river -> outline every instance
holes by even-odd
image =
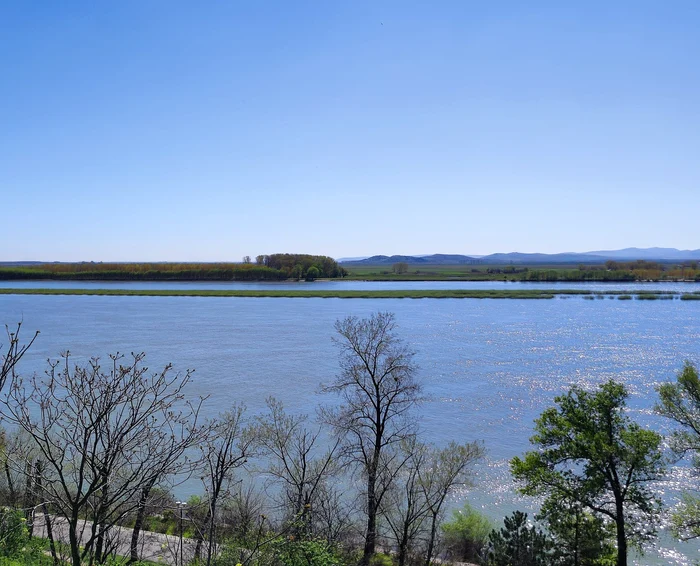
[[[646,425],[665,430],[666,424],[652,413],[658,384],[673,380],[686,359],[700,365],[700,301],[620,301],[610,297],[594,300],[572,297],[549,300],[397,299],[322,299],[2,295],[0,299],[0,322],[12,324],[22,319],[25,333],[38,329],[42,332],[20,367],[25,371],[43,371],[46,359],[69,349],[75,362],[114,352],[147,351],[149,366],[155,369],[171,361],[177,369],[196,368],[189,395],[208,395],[207,411],[213,414],[228,408],[234,402],[245,402],[251,415],[263,409],[266,396],[274,395],[290,410],[313,414],[319,403],[334,403],[335,398],[319,394],[320,384],[330,381],[337,371],[337,351],[332,341],[334,321],[349,315],[366,316],[379,310],[395,312],[401,337],[414,348],[427,401],[419,408],[419,422],[427,439],[438,444],[483,440],[488,451],[488,461],[478,469],[475,487],[455,498],[454,505],[466,498],[499,522],[512,508],[533,509],[533,502],[515,495],[508,473],[507,460],[528,450],[533,420],[572,384],[591,387],[613,377],[629,386],[631,415]],[[287,288],[304,284],[245,284],[121,283],[49,282],[2,282],[4,287],[34,286],[158,288]],[[316,282],[313,288],[513,288],[552,288],[553,284],[423,282],[390,283]],[[676,545],[665,536],[657,549],[637,560],[641,564],[687,564],[689,548],[695,556],[698,546]],[[677,501],[681,489],[694,481],[682,464],[671,468],[670,480],[657,487],[669,505]],[[700,290],[698,283],[581,285],[593,289],[656,289],[686,291]]]

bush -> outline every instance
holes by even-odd
[[[20,511],[5,507],[0,509],[0,555],[13,557],[19,555],[29,541],[29,534],[26,523],[26,519]]]
[[[341,563],[333,550],[325,541],[317,540],[300,540],[298,541],[292,541],[280,545],[278,556],[281,562],[286,566],[335,566]]]
[[[370,561],[370,566],[393,566],[394,562],[393,558],[389,554],[381,553],[377,553],[373,555]]]
[[[462,509],[453,511],[452,520],[442,525],[443,539],[445,547],[451,557],[464,561],[476,561],[482,554],[488,540],[488,536],[493,527],[490,521],[483,515],[474,509],[469,504],[465,504]]]

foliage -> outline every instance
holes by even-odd
[[[627,392],[624,386],[611,380],[591,394],[576,386],[567,394],[554,399],[558,406],[546,409],[536,421],[535,434],[530,440],[539,450],[526,453],[524,459],[515,457],[510,464],[515,478],[523,482],[522,493],[529,495],[543,495],[579,503],[600,518],[607,518],[615,522],[619,566],[626,564],[628,543],[639,544],[652,538],[659,518],[660,503],[649,487],[649,483],[660,478],[665,470],[660,448],[661,438],[658,433],[642,428],[625,414]]]
[[[552,543],[542,531],[537,530],[534,526],[528,527],[526,514],[516,510],[511,516],[504,519],[504,527],[499,531],[493,530],[489,535],[489,544],[486,565],[491,566],[542,566],[550,563]]]
[[[127,264],[95,263],[91,262],[74,264],[64,263],[44,264],[34,267],[12,268],[0,268],[0,278],[14,280],[30,279],[53,280],[151,281],[185,280],[191,281],[269,280],[283,280],[288,276],[281,271],[270,267],[252,264],[232,264],[220,263],[204,264],[150,263]]]
[[[673,432],[670,438],[671,448],[681,457],[690,456],[696,469],[700,468],[700,379],[696,367],[687,361],[677,376],[676,383],[667,383],[660,386],[659,391],[660,400],[656,407],[657,412],[673,421],[683,428]],[[694,494],[685,493],[681,504],[674,514],[673,519],[673,525],[675,533],[680,538],[687,540],[700,537],[700,498]]]
[[[281,563],[285,566],[338,566],[341,562],[335,551],[327,542],[315,539],[309,540],[297,540],[292,537],[291,540],[285,541],[281,544],[278,544],[277,555]]]
[[[461,561],[475,561],[481,556],[488,541],[489,535],[493,528],[491,521],[467,503],[461,508],[452,512],[452,520],[441,525],[443,535],[443,543],[451,557]]]
[[[5,556],[14,557],[19,555],[22,550],[29,541],[29,533],[27,527],[27,522],[22,512],[8,507],[0,508],[0,554]]]
[[[347,275],[347,271],[338,265],[336,261],[329,257],[304,254],[274,254],[257,256],[255,264],[251,262],[249,256],[245,256],[242,263],[105,263],[101,262],[53,263],[19,267],[0,267],[0,278],[11,280],[34,279],[85,280],[130,280],[149,281],[172,280],[213,281],[240,280],[277,280],[289,278],[296,266],[300,268],[300,277],[304,277],[312,266],[320,272],[316,277],[338,278]]]
[[[580,503],[566,499],[551,497],[544,502],[537,519],[545,523],[553,543],[553,562],[559,566],[603,566],[615,564],[615,548],[613,543],[615,535],[612,523],[606,523],[601,519],[585,509]]]
[[[319,269],[315,266],[311,266],[306,272],[306,276],[305,277],[307,281],[312,281],[319,277],[321,273]]]
[[[384,553],[375,553],[370,561],[370,566],[394,566],[394,561],[391,555]]]
[[[314,266],[318,271],[317,277],[335,278],[345,276],[347,273],[345,269],[339,266],[335,260],[329,257],[304,254],[281,254],[277,254],[258,256],[257,261],[269,268],[277,270],[288,277],[290,277],[297,267],[301,277],[308,277],[308,271]]]

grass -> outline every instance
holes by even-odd
[[[228,297],[251,298],[329,298],[352,299],[423,299],[427,298],[442,299],[551,299],[555,297],[578,296],[589,299],[617,296],[621,300],[635,298],[639,300],[648,300],[680,298],[684,300],[700,300],[700,293],[682,293],[671,291],[593,291],[582,289],[524,289],[474,290],[466,289],[444,290],[268,290],[179,290],[157,289],[140,290],[128,289],[43,289],[22,288],[18,289],[0,289],[0,295],[68,295],[113,296],[180,297],[212,297],[219,298]]]
[[[0,289],[0,294],[45,295],[85,295],[108,296],[154,296],[187,297],[233,297],[256,298],[355,298],[366,299],[379,298],[383,299],[392,298],[506,298],[529,299],[551,299],[560,291],[536,290],[376,290],[365,291],[361,290],[167,290],[163,289],[151,290],[115,289],[24,289]]]

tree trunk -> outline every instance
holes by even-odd
[[[132,532],[130,547],[130,556],[128,564],[139,561],[138,550],[138,544],[141,530],[145,519],[146,503],[153,485],[153,481],[146,486],[142,488],[138,504],[135,522]]]
[[[211,566],[211,561],[215,536],[216,506],[216,501],[212,501],[210,506],[211,518],[209,525],[208,545],[207,554],[207,566]]]
[[[94,558],[97,564],[102,564],[105,560],[104,553],[105,525],[100,521],[97,525],[97,536],[94,555]]]
[[[616,503],[616,524],[617,546],[617,559],[616,566],[627,566],[627,542],[625,530],[625,524],[624,511],[622,501],[618,500]]]
[[[33,535],[33,531],[35,496],[32,491],[34,479],[32,472],[33,472],[33,466],[30,460],[28,461],[25,468],[26,480],[23,506],[25,507],[25,516],[27,523],[28,532],[30,537]]]
[[[16,502],[16,498],[13,481],[12,480],[8,461],[9,460],[5,459],[4,464],[4,469],[8,485],[9,497],[9,503],[8,501],[10,507],[14,507]]]
[[[437,537],[437,513],[432,513],[431,522],[431,528],[427,551],[426,556],[426,566],[430,566],[434,550],[436,535]]]
[[[405,566],[408,550],[408,542],[409,536],[408,532],[409,528],[407,521],[404,521],[402,536],[399,545],[398,562],[398,566]]]
[[[203,545],[204,535],[202,529],[198,528],[196,530],[196,543],[194,555],[194,559],[198,562],[201,557],[201,550]],[[207,528],[209,530],[210,525],[213,524],[213,520],[212,509],[213,502],[210,503],[205,519],[203,528]]]
[[[108,476],[104,474],[102,480],[103,485],[93,528],[93,533],[96,527],[96,541],[94,547],[94,560],[99,564],[104,563],[106,559],[105,550],[105,536],[108,528],[107,519],[108,512],[107,508],[108,504],[109,491]]]
[[[367,520],[366,537],[363,554],[360,564],[363,566],[369,566],[370,560],[375,553],[376,539],[376,517],[377,513],[376,498],[376,470],[369,470],[367,488],[368,488],[367,499]]]
[[[36,484],[38,493],[41,503],[45,526],[51,554],[54,566],[59,566],[59,561],[54,540],[51,521],[44,495],[42,485],[41,472],[42,474],[41,463],[38,459],[35,465],[36,475]]]
[[[72,566],[81,566],[80,543],[78,532],[78,509],[74,509],[72,515],[69,520],[69,539],[71,556]]]

